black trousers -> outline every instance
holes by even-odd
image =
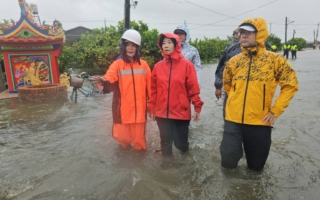
[[[161,149],[162,153],[164,156],[168,156],[172,155],[172,144],[174,143],[175,147],[184,152],[188,151],[189,149],[188,135],[189,129],[190,120],[180,120],[170,119],[160,118],[156,117],[157,124],[159,128],[160,132],[161,144]]]
[[[285,58],[288,59],[289,54],[289,50],[287,49],[288,50],[284,50],[283,56],[287,57]]]
[[[296,58],[296,51],[291,51],[292,57],[293,58],[291,59]]]
[[[223,137],[220,147],[221,159],[221,166],[223,167],[232,169],[237,167],[239,161],[243,155],[243,148],[245,153],[247,162],[247,166],[251,169],[255,170],[259,170],[263,169],[270,151],[271,141],[271,127],[267,126],[247,125],[243,124],[239,124],[225,120],[224,130]]]

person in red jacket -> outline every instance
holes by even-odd
[[[103,77],[93,77],[92,80],[97,83],[102,83],[104,93],[113,92],[112,110],[113,116],[113,122],[112,135],[120,144],[124,148],[130,149],[133,143],[134,150],[146,150],[145,128],[147,112],[147,101],[151,96],[151,71],[146,61],[140,59],[139,53],[139,49],[141,42],[141,36],[136,30],[130,29],[125,32],[121,38],[121,58],[113,62],[106,73]]]
[[[194,106],[194,113],[192,117],[196,123],[199,119],[201,110],[203,103],[199,96],[200,90],[195,69],[192,63],[181,55],[181,46],[179,38],[177,35],[169,33],[159,35],[158,44],[164,58],[164,59],[156,64],[152,72],[151,79],[151,98],[148,103],[148,107],[151,119],[156,120],[160,131],[161,145],[161,151],[164,156],[168,156],[172,155],[172,143],[180,150],[184,152],[188,151],[189,147],[188,137],[189,125],[191,118],[191,110],[190,101]]]

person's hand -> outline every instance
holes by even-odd
[[[201,113],[195,112],[192,117],[193,121],[198,122],[200,118],[200,114]]]
[[[215,95],[218,100],[219,100],[220,97],[221,99],[221,89],[217,88],[216,87]]]
[[[102,83],[107,81],[108,80],[100,76],[91,76],[93,77],[89,77],[91,78],[89,79],[92,83],[97,84]]]
[[[151,121],[155,121],[155,115],[150,113],[149,112],[149,117],[153,120]]]
[[[269,122],[271,125],[275,125],[274,124],[276,121],[277,117],[274,116],[273,113],[269,112],[263,119],[263,123],[266,124]]]

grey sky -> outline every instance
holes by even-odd
[[[301,37],[309,41],[313,41],[313,31],[317,29],[317,25],[320,20],[320,0],[215,0],[138,0],[138,5],[135,9],[131,8],[131,20],[141,20],[148,24],[149,28],[155,28],[162,32],[172,32],[178,24],[182,24],[186,22],[190,28],[191,38],[214,38],[218,37],[224,40],[245,18],[252,17],[262,17],[267,20],[269,32],[271,23],[271,32],[280,37],[284,42],[285,22],[286,15],[292,23],[288,25],[288,39],[292,38],[294,28],[296,32],[295,37]],[[47,23],[51,23],[54,19],[59,19],[62,23],[65,30],[73,28],[80,25],[89,28],[99,28],[104,26],[104,18],[107,25],[116,25],[118,21],[124,19],[124,0],[31,0],[26,3],[37,3],[41,21],[45,20]],[[11,19],[18,20],[20,16],[20,9],[18,4],[18,0],[0,0],[0,19]],[[213,24],[208,26],[202,26],[207,24]],[[243,13],[247,14],[239,15]],[[237,16],[234,18],[230,17]]]

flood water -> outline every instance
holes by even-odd
[[[59,199],[91,200],[124,199],[155,200],[242,199],[252,200],[259,199],[298,199],[315,200],[320,199],[320,89],[320,50],[308,50],[297,53],[298,60],[289,59],[298,76],[299,90],[284,114],[279,117],[273,129],[271,151],[263,172],[254,172],[247,169],[244,157],[236,170],[225,170],[220,167],[220,158],[219,147],[223,132],[222,101],[215,98],[214,75],[216,64],[203,65],[203,79],[201,97],[205,103],[202,110],[200,123],[191,123],[190,136],[190,151],[184,154],[174,148],[174,157],[167,159],[163,158],[161,154],[156,152],[160,147],[159,132],[155,122],[147,121],[147,150],[144,154],[132,151],[122,151],[111,135],[112,120],[111,113],[111,94],[87,98],[79,94],[78,103],[63,101],[38,104],[20,104],[16,98],[0,100],[0,199],[47,200]]]

